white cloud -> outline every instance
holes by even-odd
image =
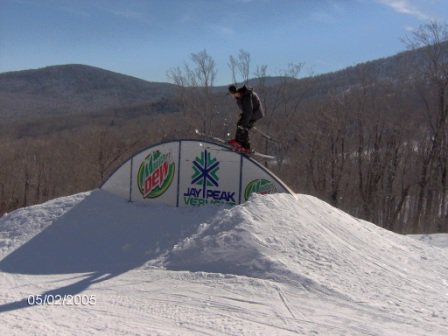
[[[410,0],[376,0],[377,2],[387,6],[399,13],[413,16],[420,20],[424,20],[425,21],[430,20],[433,18],[432,17],[423,11],[413,4],[412,4]]]

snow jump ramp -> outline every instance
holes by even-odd
[[[140,202],[164,204],[178,207],[195,206],[210,204],[217,204],[236,205],[246,202],[252,193],[266,194],[277,193],[286,193],[294,195],[290,188],[271,172],[256,161],[249,157],[231,150],[223,145],[201,140],[177,140],[157,144],[146,148],[131,157],[118,168],[102,185],[101,189],[126,199],[132,202]]]
[[[53,274],[95,272],[103,274],[117,274],[139,267],[149,261],[159,258],[161,251],[169,251],[176,244],[197,233],[202,223],[207,223],[220,216],[221,207],[197,207],[206,204],[218,204],[233,205],[244,203],[252,194],[285,193],[292,194],[291,190],[273,174],[252,159],[219,145],[204,141],[192,140],[178,140],[158,144],[147,148],[130,157],[109,177],[99,189],[82,196],[71,209],[45,223],[35,223],[41,229],[29,234],[30,238],[5,257],[0,259],[0,271],[25,274]],[[185,269],[179,257],[170,258],[170,267],[174,269]],[[211,266],[205,267],[202,261],[186,267],[192,270],[202,269],[213,270]],[[60,201],[55,199],[55,207],[59,208]],[[254,251],[248,254],[252,257],[259,253]],[[167,207],[173,207],[175,211],[167,211]]]

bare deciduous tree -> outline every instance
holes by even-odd
[[[212,124],[217,115],[217,113],[214,102],[212,89],[217,73],[217,69],[214,60],[205,49],[199,52],[191,54],[191,58],[192,64],[185,63],[184,68],[176,67],[169,70],[167,74],[168,78],[180,87],[180,97],[183,105],[185,118],[184,122],[189,122],[192,128],[200,128],[203,133],[210,133]]]
[[[233,83],[236,84],[239,82],[238,79],[240,77],[242,83],[247,84],[250,78],[250,70],[251,58],[250,53],[242,49],[241,48],[237,57],[229,56],[229,60],[228,65],[231,71]]]
[[[411,36],[407,36],[405,41],[410,49],[420,48],[424,56],[419,68],[420,79],[416,84],[416,88],[424,104],[424,110],[427,123],[427,130],[423,135],[419,152],[421,156],[421,163],[419,184],[419,191],[416,210],[417,219],[415,223],[415,230],[429,232],[431,224],[438,226],[448,218],[448,182],[446,178],[447,166],[446,153],[448,149],[447,136],[448,128],[448,46],[444,42],[448,41],[448,25],[439,23],[434,21],[421,26],[418,30],[414,31]],[[432,218],[436,209],[441,209],[436,219]],[[434,194],[434,189],[439,189],[440,193],[436,198]]]

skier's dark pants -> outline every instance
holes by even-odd
[[[249,132],[250,129],[254,126],[255,122],[254,120],[250,121],[247,125],[243,125],[241,117],[237,124],[237,128],[235,138],[235,140],[245,148],[250,149]]]

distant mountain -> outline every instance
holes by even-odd
[[[176,88],[173,84],[150,82],[98,68],[84,65],[72,64],[46,67],[41,69],[10,72],[0,74],[0,117],[20,117],[31,114],[36,115],[52,113],[69,113],[98,111],[110,108],[120,108],[132,105],[138,105],[155,103],[173,96]]]
[[[0,117],[6,119],[20,119],[29,115],[37,116],[53,114],[60,115],[78,113],[100,112],[111,109],[118,110],[125,114],[130,110],[135,115],[151,113],[147,111],[165,112],[179,110],[176,100],[176,86],[172,84],[152,82],[90,66],[71,64],[47,67],[41,69],[10,72],[0,74]],[[302,86],[306,89],[306,97],[320,99],[330,95],[338,94],[359,86],[365,80],[371,78],[399,85],[407,84],[413,81],[413,73],[423,61],[424,49],[411,51],[406,51],[393,56],[363,63],[335,72],[293,80],[281,76],[250,80],[248,85],[257,89],[261,86],[271,89],[283,84]],[[217,94],[217,100],[227,91],[227,85],[214,87],[213,92]],[[448,41],[442,44],[442,49],[448,56]],[[295,94],[293,89],[289,94]]]
[[[320,96],[328,94],[336,94],[360,85],[364,81],[368,81],[372,79],[381,81],[385,81],[402,86],[414,82],[417,69],[421,68],[422,63],[427,61],[425,53],[427,53],[427,48],[419,48],[421,49],[405,51],[392,56],[357,64],[338,71],[302,79],[302,81],[313,89],[309,91],[315,96]],[[448,59],[448,41],[441,44],[441,53]]]
[[[401,85],[406,85],[412,82],[415,78],[415,74],[425,60],[425,48],[420,49],[405,51],[392,56],[357,64],[337,71],[318,75],[303,77],[296,79],[279,76],[272,76],[261,79],[254,78],[249,80],[248,85],[256,89],[256,90],[263,86],[268,89],[276,88],[281,85],[289,85],[306,88],[307,98],[322,98],[326,96],[338,94],[360,86],[364,80],[365,84],[371,80],[384,81],[394,84]],[[441,44],[441,50],[448,58],[448,41]],[[215,87],[216,92],[226,90],[225,86]],[[292,89],[291,93],[294,94]]]

